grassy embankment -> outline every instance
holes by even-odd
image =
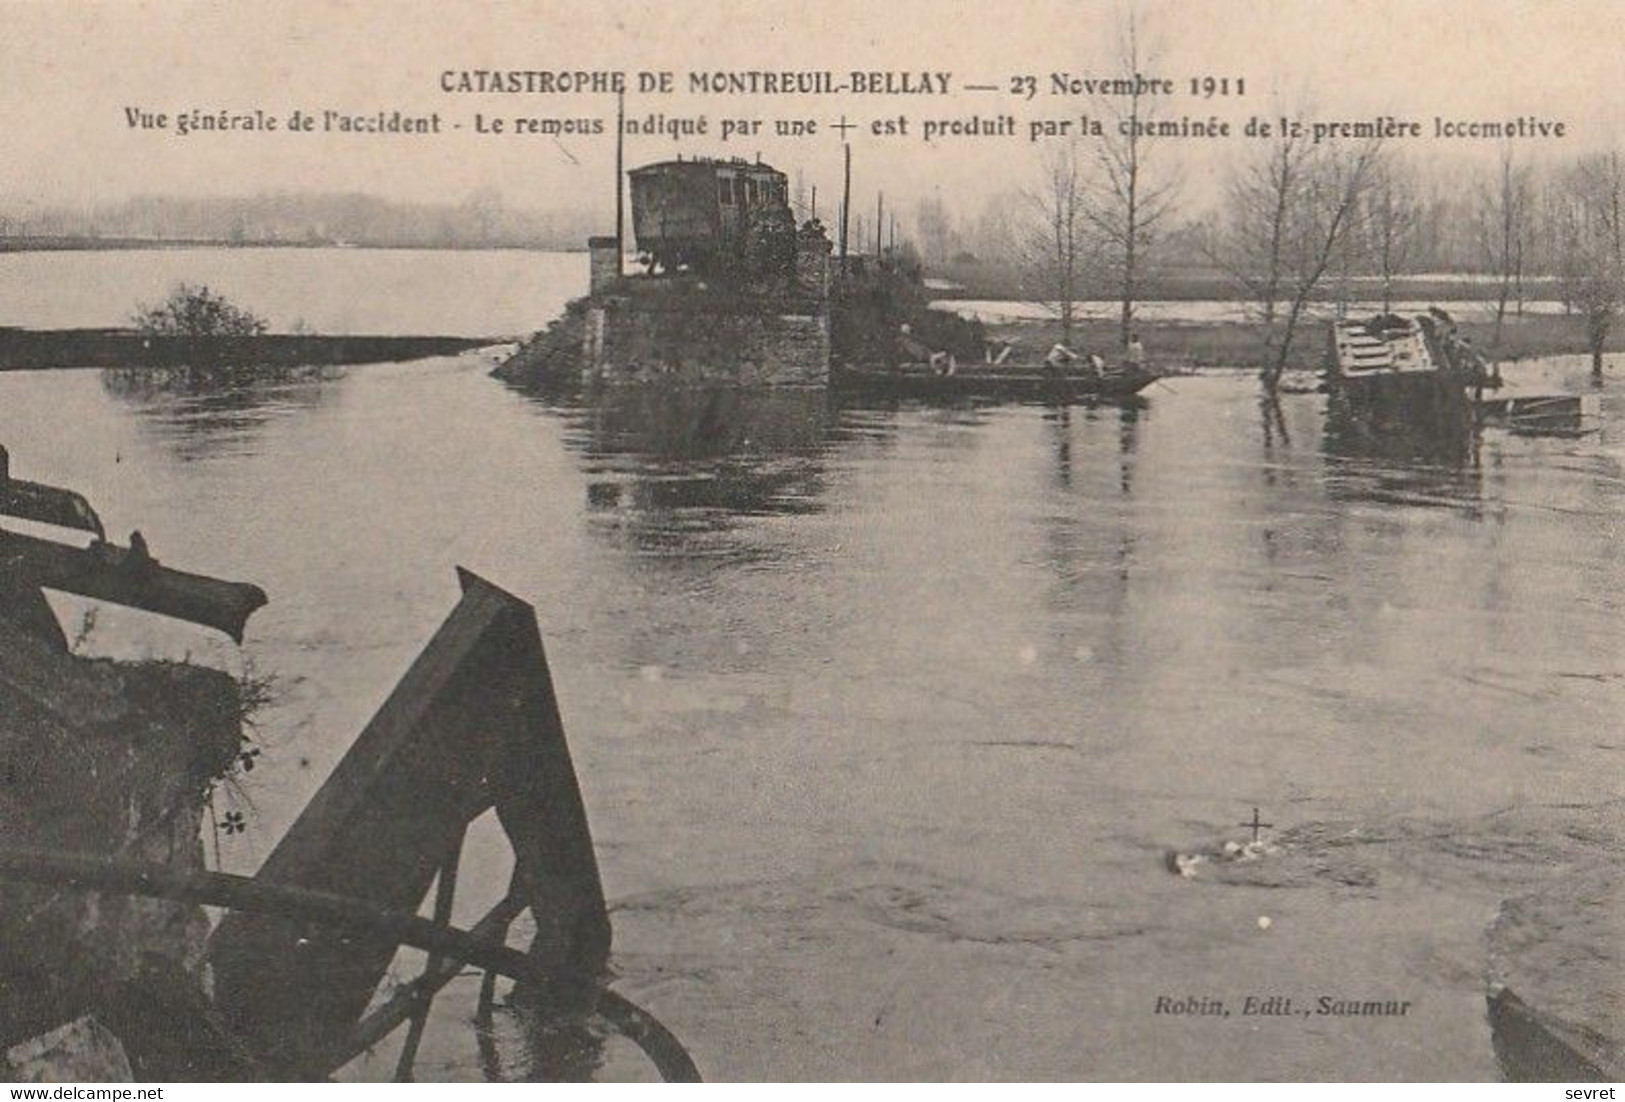
[[[1475,302],[1471,311],[1457,310],[1456,321],[1475,345],[1502,362],[1536,357],[1588,352],[1584,323],[1579,317],[1549,314],[1515,314],[1510,303],[1498,346],[1492,344],[1495,285],[1443,277],[1409,278],[1399,282],[1394,290],[1397,302]],[[1262,338],[1257,324],[1243,321],[1187,322],[1139,320],[1135,326],[1152,362],[1161,368],[1253,368],[1260,364]],[[987,264],[948,264],[930,274],[960,285],[954,292],[936,292],[937,299],[1027,301],[1019,273],[1011,267]],[[1143,301],[1235,300],[1235,286],[1214,270],[1191,269],[1172,274],[1161,274],[1147,286]],[[1028,357],[1040,353],[1061,338],[1060,325],[1054,320],[990,322],[989,335],[1016,342]],[[1305,370],[1321,369],[1326,351],[1326,327],[1320,315],[1299,322],[1288,367]],[[1072,346],[1106,355],[1119,344],[1117,320],[1094,318],[1075,323]],[[1550,284],[1529,283],[1524,291],[1531,300],[1554,297]],[[1625,326],[1619,326],[1605,348],[1610,353],[1625,353]],[[1356,285],[1361,296],[1376,294],[1376,285],[1368,281]]]
[[[1135,324],[1151,363],[1161,369],[1231,368],[1250,369],[1260,366],[1261,334],[1258,325],[1246,322],[1185,323],[1140,321]],[[1457,317],[1461,331],[1495,360],[1506,362],[1551,355],[1582,354],[1588,351],[1583,322],[1577,317],[1530,315],[1505,320],[1499,348],[1491,350],[1492,321]],[[1035,358],[1061,338],[1060,324],[1046,320],[988,324],[988,335],[1015,342],[1025,358]],[[1327,350],[1326,325],[1316,318],[1299,325],[1288,360],[1290,369],[1320,370]],[[1117,321],[1090,320],[1074,324],[1073,347],[1106,355],[1118,345]],[[1605,347],[1609,354],[1625,353],[1625,332],[1615,332]]]

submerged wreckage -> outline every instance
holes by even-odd
[[[1436,307],[1412,317],[1387,312],[1364,320],[1340,319],[1330,326],[1326,381],[1332,404],[1330,410],[1339,425],[1370,441],[1408,439],[1450,449],[1464,446],[1481,425],[1500,424],[1521,434],[1577,435],[1588,431],[1587,422],[1600,412],[1600,398],[1594,394],[1521,393],[1507,387],[1500,374],[1471,343],[1448,312]]]
[[[206,793],[243,751],[236,688],[223,673],[169,662],[126,667],[73,655],[42,590],[55,589],[186,620],[241,639],[247,618],[267,600],[259,587],[170,569],[154,558],[137,532],[126,549],[107,544],[100,519],[81,494],[11,478],[0,449],[0,515],[92,535],[87,548],[0,528],[0,807],[10,824],[0,852],[0,881],[9,882],[0,913],[0,1077],[195,1081],[324,1078],[404,1025],[397,1078],[408,1079],[433,997],[468,966],[518,981],[516,993],[559,1021],[594,1016],[641,1047],[665,1079],[699,1078],[684,1048],[657,1020],[603,986],[611,932],[589,829],[533,609],[470,572],[459,570],[462,599],[253,878],[205,870],[199,831]],[[473,820],[493,808],[515,859],[509,889],[471,929],[450,925],[464,836]],[[403,945],[428,954],[421,976],[382,999],[378,989]],[[507,947],[508,927],[529,909],[537,932],[527,951]],[[226,909],[211,934],[198,905]],[[433,918],[417,915],[433,886]]]

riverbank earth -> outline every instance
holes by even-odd
[[[202,825],[214,786],[237,768],[244,749],[243,702],[236,679],[218,671],[182,662],[93,660],[70,653],[59,639],[42,638],[0,615],[0,814],[6,846],[56,853],[102,855],[179,869],[203,869]],[[64,886],[8,886],[0,902],[0,1078],[74,1078],[96,1054],[117,1048],[139,1078],[175,1079],[208,1074],[199,1052],[178,1052],[187,1026],[179,1007],[201,1007],[202,951],[209,924],[201,907],[162,900],[91,893]],[[26,1043],[90,1016],[117,1044],[36,1046]]]
[[[438,336],[334,336],[310,334],[262,334],[222,337],[153,337],[131,329],[88,329],[36,330],[0,327],[0,371],[73,368],[169,367],[184,365],[217,365],[283,367],[395,362],[455,354],[494,343],[494,339]]]

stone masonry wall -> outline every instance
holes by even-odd
[[[740,304],[731,308],[725,303],[685,301],[656,303],[627,299],[606,299],[590,307],[585,350],[589,381],[612,385],[663,380],[686,383],[722,383],[751,386],[821,386],[827,384],[830,349],[828,319],[825,313],[781,313]]]
[[[579,345],[582,383],[616,385],[662,381],[689,384],[820,387],[827,384],[831,349],[829,314],[828,238],[816,223],[809,223],[796,234],[794,269],[778,277],[730,288],[712,285],[701,276],[686,273],[679,278],[614,278],[613,238],[592,238],[592,295],[587,301]]]

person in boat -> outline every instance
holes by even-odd
[[[894,362],[898,364],[927,362],[932,350],[923,342],[913,335],[912,327],[905,322],[899,328],[897,339],[894,343]]]
[[[914,335],[910,324],[904,323],[900,327],[897,345],[903,361],[912,363],[923,362],[939,375],[951,375],[956,372],[957,366],[955,358],[951,352],[935,349]]]
[[[1145,350],[1138,333],[1131,333],[1129,340],[1125,349],[1125,364],[1132,369],[1139,370],[1143,369],[1145,365]]]

